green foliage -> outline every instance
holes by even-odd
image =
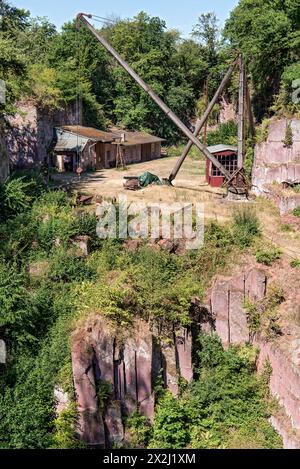
[[[141,415],[137,412],[134,412],[126,421],[126,429],[130,434],[130,447],[135,449],[140,448],[147,448],[152,433],[152,429],[151,425],[149,421],[146,417]]]
[[[211,146],[214,145],[221,144],[236,145],[237,143],[237,124],[233,121],[228,121],[228,122],[220,124],[217,131],[209,132],[207,136],[207,145]]]
[[[271,109],[275,114],[281,117],[291,117],[294,115],[298,115],[300,111],[300,107],[298,103],[293,102],[293,93],[297,93],[297,88],[300,86],[296,83],[300,75],[300,63],[299,61],[290,65],[285,68],[281,78],[281,83],[280,90],[278,96],[276,96],[274,104]]]
[[[247,313],[247,320],[249,327],[250,332],[253,334],[257,333],[260,330],[261,320],[260,312],[255,304],[253,304],[249,299],[245,299],[244,307]]]
[[[293,211],[293,215],[299,218],[300,218],[300,206],[298,207],[296,207]]]
[[[76,434],[78,425],[78,412],[76,404],[72,402],[69,405],[67,409],[62,411],[58,417],[54,421],[55,431],[53,439],[53,444],[52,448],[57,449],[75,449],[84,448],[84,445],[76,438]]]
[[[269,396],[267,377],[265,373],[260,377],[254,373],[256,366],[257,352],[250,346],[241,347],[231,346],[228,350],[224,350],[218,337],[203,334],[199,337],[198,350],[198,361],[199,365],[198,378],[183,394],[180,398],[176,399],[167,392],[157,406],[150,448],[179,448],[208,449],[241,448],[280,448],[282,444],[280,439],[268,421],[273,406]]]
[[[291,122],[287,122],[286,126],[285,135],[283,142],[284,146],[290,148],[293,144],[293,133],[291,125]]]
[[[98,392],[97,392],[99,407],[100,413],[103,414],[107,404],[111,398],[113,394],[113,387],[111,383],[102,381],[99,385]]]
[[[260,333],[266,340],[271,340],[275,338],[279,335],[281,335],[281,329],[278,320],[279,320],[278,309],[281,303],[285,300],[283,290],[276,285],[272,285],[268,290],[266,297],[262,300],[253,303],[250,299],[246,299],[244,306],[247,312],[247,318],[250,330],[252,334]]]
[[[180,449],[185,448],[188,442],[188,424],[186,412],[181,402],[173,397],[170,392],[166,392],[156,409],[156,412],[153,430],[153,436],[150,442],[149,448],[154,449]]]
[[[235,211],[233,215],[233,237],[235,238],[235,242],[241,247],[244,248],[250,246],[253,242],[254,238],[259,236],[261,233],[260,228],[260,224],[257,216],[255,212],[251,208],[247,207],[243,207]]]
[[[226,23],[224,34],[225,38],[230,41],[231,46],[243,53],[248,69],[252,76],[254,91],[254,105],[256,115],[260,121],[264,116],[273,102],[273,96],[279,92],[281,77],[288,66],[299,61],[299,46],[300,40],[299,27],[298,0],[288,1],[266,0],[241,0],[230,16]]]
[[[298,259],[293,259],[290,263],[291,267],[294,268],[300,268],[300,260]]]
[[[270,245],[266,245],[265,247],[259,248],[256,252],[256,261],[267,266],[271,266],[272,264],[281,258],[282,254],[281,250],[274,246]]]
[[[263,120],[260,126],[257,128],[256,133],[256,143],[262,143],[267,141],[269,133],[269,129],[270,123],[269,119],[263,119]]]
[[[13,217],[22,212],[29,209],[33,201],[42,191],[42,184],[39,179],[24,175],[25,176],[16,175],[0,186],[0,222]]]

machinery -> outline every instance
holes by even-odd
[[[168,180],[169,185],[175,179],[184,161],[193,145],[195,145],[213,164],[222,174],[226,180],[225,184],[231,192],[240,193],[248,192],[248,185],[243,170],[245,151],[245,116],[246,100],[249,116],[250,127],[253,132],[254,127],[249,94],[246,78],[245,68],[242,55],[238,55],[228,70],[212,100],[209,104],[204,114],[197,124],[194,135],[178,117],[162,100],[151,88],[130,66],[98,31],[94,27],[88,20],[94,18],[92,14],[79,13],[77,16],[77,24],[83,23],[103,46],[153,100],[166,115],[182,132],[187,137],[189,141],[182,154],[171,173]],[[206,146],[202,144],[198,138],[199,133],[205,124],[214,106],[225,88],[231,77],[233,72],[238,65],[240,72],[239,101],[238,151],[238,170],[233,174],[229,173],[214,155],[210,153]]]

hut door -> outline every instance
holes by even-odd
[[[100,170],[104,168],[105,166],[105,147],[103,143],[97,143],[96,148],[96,170]]]
[[[143,144],[141,148],[141,160],[142,162],[149,161],[151,158],[151,144]]]

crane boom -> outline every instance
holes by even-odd
[[[82,13],[78,13],[77,20],[82,22],[92,33],[96,38],[115,59],[128,73],[153,100],[167,116],[186,136],[220,171],[228,181],[230,178],[230,174],[218,160],[209,151],[189,129],[184,124],[178,117],[146,83],[127,63],[109,43],[92,25],[86,18],[93,18],[93,15]]]

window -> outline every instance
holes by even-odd
[[[237,169],[237,154],[232,154],[228,156],[222,155],[215,155],[215,156],[218,160],[230,174],[234,173]],[[211,175],[219,177],[218,176],[222,177],[223,175],[219,169],[213,164],[212,163],[211,170]]]

